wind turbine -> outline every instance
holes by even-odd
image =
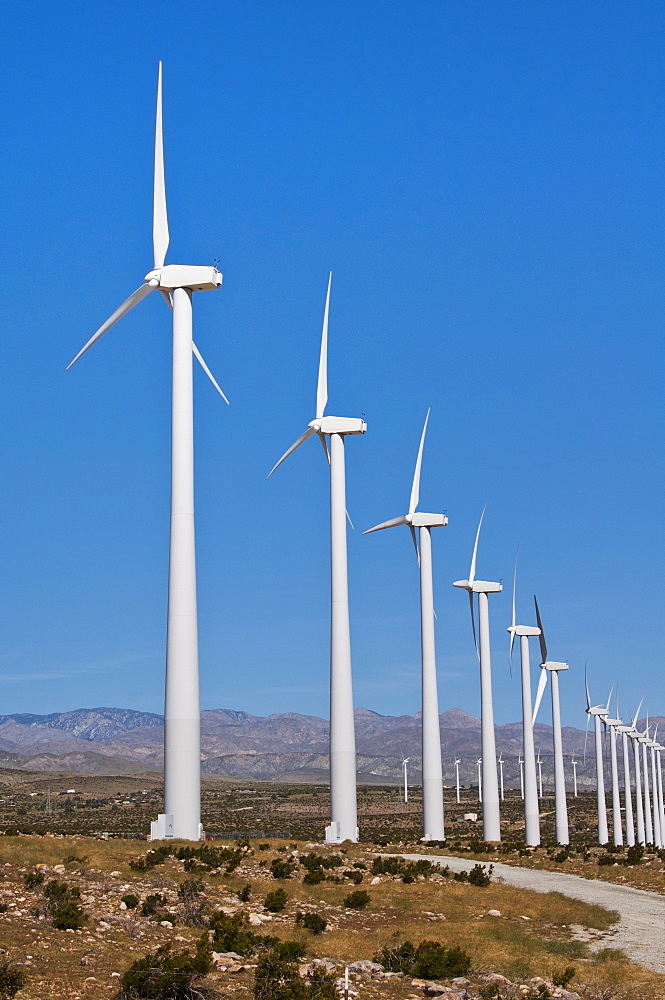
[[[643,787],[641,776],[640,749],[640,735],[637,730],[636,726],[642,704],[642,700],[633,718],[632,724],[627,733],[631,740],[633,748],[635,775],[635,802],[636,824],[636,842],[645,846],[646,843],[645,833]]]
[[[574,797],[578,797],[577,780],[577,772],[576,774],[577,761],[573,758],[571,762],[573,770]]]
[[[453,586],[466,590],[469,594],[472,624],[475,639],[475,625],[473,595],[477,594],[479,617],[479,651],[477,647],[480,666],[481,700],[481,747],[484,791],[483,806],[483,837],[486,842],[501,841],[500,814],[492,692],[488,594],[502,592],[502,583],[475,580],[476,561],[479,537],[485,510],[483,510],[477,530],[468,579],[454,582]]]
[[[458,805],[460,802],[460,787],[459,766],[462,760],[458,759],[455,759],[454,763],[456,774],[456,801]]]
[[[540,830],[540,818],[536,779],[536,763],[533,732],[534,716],[532,705],[529,638],[540,635],[540,628],[533,626],[517,626],[516,621],[516,580],[517,562],[516,558],[513,583],[511,626],[507,630],[510,634],[510,656],[511,670],[515,636],[519,636],[520,644],[521,678],[524,762],[520,760],[520,772],[522,796],[524,803],[525,825],[525,843],[530,846],[537,846],[541,843]]]
[[[483,786],[482,775],[482,762],[483,764],[482,757],[477,760],[478,774],[478,799],[479,803],[483,804],[483,791],[482,784]]]
[[[345,436],[365,434],[367,426],[363,419],[324,415],[328,397],[327,372],[327,352],[331,273],[329,277],[323,321],[316,400],[316,414],[307,429],[281,457],[270,472],[268,478],[295,450],[312,436],[317,434],[330,465],[331,596],[330,709],[330,774],[331,822],[325,833],[326,842],[337,844],[347,840],[358,841],[356,786],[356,766],[348,592],[344,440]],[[325,438],[330,438],[329,454]]]
[[[542,773],[542,764],[540,756],[540,751],[539,749],[537,758],[538,776],[539,793],[539,797],[542,801],[543,794]]]
[[[504,784],[503,763],[502,754],[500,754],[498,761],[500,772],[500,793],[501,801],[504,801]]]
[[[431,533],[433,527],[444,526],[448,523],[446,515],[416,512],[419,500],[421,467],[426,432],[430,412],[428,408],[420,440],[410,497],[408,513],[375,526],[363,534],[403,525],[409,527],[420,566],[422,676],[422,759],[423,841],[444,840],[443,780],[436,668]],[[416,537],[416,527],[420,531]]]
[[[650,741],[648,734],[649,727],[647,718],[647,725],[645,731],[638,736],[638,740],[642,747],[642,771],[643,783],[644,805],[645,838],[647,844],[654,844],[654,838],[653,821],[651,807],[651,799],[649,783],[649,770],[647,750]]]
[[[616,726],[616,733],[621,736],[622,742],[623,781],[624,787],[625,816],[626,834],[626,844],[632,847],[635,843],[635,833],[632,798],[631,787],[630,764],[628,745],[628,735],[632,730],[632,725],[625,725],[621,724]],[[617,705],[617,716],[619,715],[618,704]]]
[[[192,353],[196,356],[218,392],[224,396],[192,340],[192,292],[217,289],[222,284],[222,275],[214,266],[164,265],[169,240],[164,173],[162,114],[162,66],[160,62],[158,76],[155,145],[153,216],[153,269],[146,274],[143,284],[124,301],[95,333],[71,362],[69,368],[115,324],[156,288],[172,308],[173,347],[172,378],[171,506],[164,734],[164,811],[151,825],[151,839],[178,838],[198,841],[202,836],[200,817],[200,723],[194,519]]]
[[[585,689],[587,706],[586,714],[594,720],[594,727],[596,762],[597,790],[598,836],[599,844],[604,845],[608,843],[607,815],[604,784],[602,745],[601,720],[607,717],[609,710],[609,698],[607,706],[603,705],[592,706],[585,668]]]
[[[661,753],[664,748],[661,744],[656,744],[655,748],[657,783],[657,789],[661,835],[661,841],[665,841],[665,804],[663,798],[663,791],[662,770]],[[661,843],[661,847],[665,845],[665,843]]]
[[[614,846],[623,846],[623,833],[621,819],[621,813],[616,742],[617,728],[622,726],[622,721],[618,716],[618,706],[617,709],[617,718],[605,718],[605,726],[609,727],[610,743],[611,765],[612,793],[613,837]]]
[[[569,830],[565,783],[564,760],[563,754],[559,686],[559,672],[569,669],[568,664],[560,661],[550,661],[537,599],[534,594],[535,611],[540,633],[541,666],[542,671],[534,711],[534,723],[548,674],[551,678],[551,691],[554,761],[555,807],[555,832],[557,843],[564,845],[569,844]],[[542,797],[542,781],[541,783],[541,799]]]
[[[524,801],[524,768],[523,770],[524,761],[521,756],[518,756],[518,762],[520,769],[520,785],[521,797]]]
[[[658,798],[658,786],[656,770],[656,753],[655,748],[658,744],[656,739],[657,733],[657,727],[656,725],[653,737],[647,745],[650,751],[652,799],[653,823],[654,843],[656,847],[662,848],[663,844],[660,820],[660,808]]]
[[[402,764],[404,776],[404,803],[407,804],[408,802],[408,786],[407,769],[407,765],[410,760],[411,759],[407,757],[402,760]]]

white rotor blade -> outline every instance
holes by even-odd
[[[586,663],[585,666],[585,691],[586,695],[587,709],[591,709],[591,702],[589,689],[588,684]]]
[[[475,540],[472,557],[468,583],[472,584],[475,580],[476,562],[479,537],[483,520],[487,505],[485,503],[480,519]]]
[[[172,309],[173,307],[172,293],[165,289],[159,289],[160,293],[164,299],[168,307]]]
[[[429,407],[427,413],[425,420],[419,446],[412,487],[409,506],[409,513],[414,513],[418,505],[419,499],[420,480],[423,450],[428,421],[430,413]]]
[[[473,592],[469,590],[470,605],[471,619],[474,642],[478,660],[480,663],[480,655],[476,633],[475,620],[473,598]]]
[[[166,201],[164,166],[162,115],[162,64],[160,60],[158,74],[157,102],[156,115],[153,208],[153,236],[154,268],[162,268],[164,262],[169,243],[169,236]]]
[[[192,340],[192,349],[195,356],[206,374],[215,388],[229,406],[230,402],[215,379],[199,351],[195,343]]]
[[[414,526],[410,524],[409,526],[410,532],[416,555],[419,567],[420,565],[420,558],[416,531]],[[436,619],[436,613],[435,616]]]
[[[281,457],[271,470],[267,477],[268,479],[280,465],[301,445],[317,432],[312,428],[308,428]]]
[[[532,724],[535,724],[538,711],[544,692],[547,682],[547,676],[548,670],[542,669],[537,690],[532,719]]]
[[[644,699],[645,698],[642,698],[639,704],[636,712],[634,717],[632,721],[632,727],[635,728],[637,722],[639,717],[639,713],[641,709]]]
[[[608,713],[609,711],[610,703],[612,694],[614,690],[614,684],[613,684],[610,691],[607,702],[606,707]]]
[[[514,629],[516,625],[516,577],[518,556],[516,555],[514,570],[514,575],[512,597],[512,610],[511,627]],[[515,637],[514,630],[510,635],[510,643],[509,656],[510,672],[512,677],[513,657],[513,652]]]
[[[547,647],[544,635],[544,632],[536,596],[534,595],[535,608],[538,628],[540,629],[540,635],[539,637],[541,653],[541,662],[543,663],[547,662]]]
[[[323,417],[328,398],[327,373],[327,357],[328,335],[329,309],[332,274],[330,271],[324,311],[318,378],[315,416],[317,419]]]
[[[325,435],[319,433],[319,439],[321,444],[329,466],[330,464],[330,456],[326,440]]]
[[[408,523],[404,515],[400,517],[395,518],[379,524],[363,532],[365,534],[384,529],[396,526],[400,526]]]
[[[65,369],[69,370],[93,344],[97,341],[116,323],[154,289],[156,282],[155,280],[155,284],[149,283],[144,284],[127,298],[95,333]]]

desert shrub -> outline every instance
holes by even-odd
[[[587,945],[581,941],[573,940],[547,940],[543,942],[545,950],[551,954],[561,955],[567,958],[580,959],[588,957],[590,953]]]
[[[644,856],[644,845],[637,843],[636,844],[628,848],[624,864],[629,866],[641,864]]]
[[[165,905],[167,901],[165,897],[160,893],[148,895],[142,905],[141,911],[142,915],[156,920],[160,920],[164,917],[159,908]]]
[[[53,928],[64,930],[70,929],[75,930],[80,929],[84,926],[88,919],[78,901],[80,894],[78,889],[69,887],[66,883],[53,880],[44,886],[44,899],[43,912],[51,921]]]
[[[43,872],[27,872],[24,876],[25,889],[31,890],[43,884],[45,880],[45,876]]]
[[[74,854],[70,854],[63,859],[63,864],[86,864],[89,860],[89,856],[79,856]]]
[[[327,921],[319,915],[315,913],[304,913],[298,912],[296,916],[296,923],[302,924],[303,927],[308,930],[314,935],[318,935],[324,931],[327,925]]]
[[[297,941],[293,940],[281,941],[274,945],[273,949],[280,957],[290,961],[297,961],[306,955],[306,949],[304,945]]]
[[[280,888],[268,893],[265,898],[264,906],[269,912],[276,913],[283,911],[286,905],[288,898],[286,892]]]
[[[493,871],[493,865],[491,865],[487,868],[480,864],[476,864],[468,875],[468,879],[469,883],[475,886],[484,887],[490,884]]]
[[[173,847],[169,844],[163,844],[158,847],[150,850],[147,854],[129,862],[129,867],[134,870],[143,872],[164,862],[166,858],[173,854]]]
[[[274,946],[279,940],[273,936],[265,936],[257,935],[250,929],[246,915],[242,913],[237,913],[232,916],[227,915],[220,911],[216,911],[210,918],[208,925],[213,932],[212,947],[214,951],[223,952],[232,951],[244,956],[250,956],[260,949]]]
[[[606,853],[599,855],[597,859],[597,863],[599,866],[614,865],[616,860],[614,856],[610,853],[606,852]]]
[[[0,903],[0,914],[2,913],[6,913],[8,909],[8,905],[3,903]]]
[[[342,858],[337,855],[325,855],[313,853],[308,855],[304,855],[299,859],[301,864],[307,869],[311,870],[319,868],[330,869],[341,867],[344,863]]]
[[[336,994],[334,977],[326,974],[322,969],[313,970],[304,978],[300,977],[297,964],[283,957],[274,948],[259,959],[255,973],[254,992],[255,1000],[336,1000]]]
[[[262,851],[270,850],[271,845],[268,843],[261,843],[257,846],[259,850]]]
[[[402,877],[402,882],[405,884],[411,884],[415,882],[415,879],[413,875],[407,872]]]
[[[10,963],[0,963],[0,997],[3,1000],[11,1000],[16,994],[27,983],[27,976],[23,971],[12,967]]]
[[[374,961],[383,965],[386,970],[426,979],[460,976],[469,971],[471,964],[470,956],[458,946],[446,948],[438,942],[427,940],[422,941],[417,947],[409,940],[401,942],[397,939],[393,939],[375,956]]]
[[[619,949],[605,948],[596,952],[595,955],[596,959],[600,962],[625,962],[627,959],[626,953]]]
[[[132,909],[136,907],[140,902],[140,898],[133,894],[126,894],[121,897],[122,903],[123,901],[128,909]]]
[[[565,849],[560,851],[553,856],[553,861],[557,863],[562,863],[569,859],[569,852]]]
[[[576,971],[574,966],[567,966],[565,969],[555,972],[552,977],[553,985],[561,987],[565,989],[570,984],[574,977]]]
[[[162,946],[156,951],[134,962],[121,978],[121,996],[128,998],[150,998],[150,1000],[189,1000],[200,995],[195,989],[196,981],[207,974],[212,967],[211,950],[205,935],[198,942],[195,954],[192,956],[189,951],[172,952],[170,945]]]
[[[245,886],[237,892],[238,897],[241,902],[248,902],[250,898],[251,894],[251,884],[245,884]]]
[[[453,879],[459,882],[468,882],[469,878],[469,872],[465,870],[458,871],[453,874]]]
[[[205,903],[204,894],[205,883],[201,879],[191,878],[183,881],[178,888],[178,897],[180,901],[183,921],[187,926],[201,926],[205,925],[204,910]]]
[[[316,869],[308,870],[303,878],[303,884],[316,885],[324,881],[326,877],[322,868],[318,868]]]
[[[370,894],[365,890],[356,890],[345,897],[343,901],[344,907],[358,910],[366,908],[370,901]]]
[[[358,885],[362,883],[363,879],[363,873],[360,871],[353,871],[348,873],[348,877],[354,884]]]
[[[275,879],[287,879],[293,876],[295,869],[295,863],[283,859],[274,859],[269,866],[272,874]]]

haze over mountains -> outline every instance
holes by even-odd
[[[33,770],[108,773],[135,773],[163,766],[163,721],[160,715],[126,709],[96,708],[44,715],[20,714],[0,716],[0,766]],[[286,712],[262,717],[228,709],[202,711],[202,771],[231,777],[276,780],[327,780],[329,722],[319,717]],[[420,777],[420,715],[384,716],[362,707],[355,710],[359,775],[366,780],[394,780],[400,777],[402,758],[410,756],[413,781]],[[455,757],[461,758],[461,779],[464,784],[476,783],[476,762],[480,752],[480,720],[456,707],[439,716],[444,762],[444,781],[453,781]],[[496,727],[497,754],[504,754],[506,785],[519,785],[518,755],[521,750],[521,722]],[[593,780],[593,736],[587,739],[587,759],[584,763],[585,731],[566,726],[563,730],[564,753],[577,758],[581,786]],[[552,777],[552,727],[537,722],[535,729],[536,750],[541,752],[545,782]],[[652,719],[663,727],[665,720]]]

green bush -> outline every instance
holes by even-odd
[[[297,941],[291,940],[281,941],[274,945],[273,951],[283,958],[289,961],[297,961],[306,955],[306,949],[304,945]]]
[[[189,1000],[201,996],[195,988],[195,983],[209,972],[212,966],[211,949],[204,934],[197,945],[196,952],[193,957],[189,951],[171,952],[170,945],[161,946],[157,951],[134,962],[121,978],[121,996],[128,998],[150,998],[150,1000]]]
[[[251,894],[251,884],[246,884],[237,894],[240,901],[245,902],[249,901]]]
[[[576,972],[575,967],[571,966],[567,966],[566,968],[555,973],[552,977],[553,985],[561,987],[565,989],[570,984],[574,977]]]
[[[644,846],[638,843],[628,848],[625,861],[624,863],[629,866],[641,864],[644,856]]]
[[[363,873],[360,871],[353,871],[349,873],[348,872],[347,876],[354,884],[358,885],[362,883],[363,879]]]
[[[136,907],[140,902],[140,898],[133,894],[126,894],[121,897],[122,903],[123,901],[128,909],[132,909]]]
[[[607,852],[598,856],[597,863],[599,866],[603,866],[614,865],[616,862],[616,858],[610,853]]]
[[[155,920],[160,920],[164,918],[159,908],[165,905],[167,901],[163,895],[157,893],[148,895],[142,905],[141,914]]]
[[[435,979],[441,977],[452,977],[464,975],[469,971],[471,964],[470,956],[458,946],[447,948],[435,941],[424,940],[417,947],[408,940],[401,942],[395,939],[390,943],[386,944],[380,952],[375,956],[374,960],[384,966],[386,970],[426,979]]]
[[[286,892],[280,888],[267,894],[264,903],[265,908],[270,912],[277,913],[284,910],[288,899]]]
[[[43,908],[45,915],[50,918],[53,927],[57,929],[66,930],[70,929],[74,930],[81,929],[86,923],[88,918],[79,904],[80,892],[77,888],[70,888],[66,883],[52,880],[44,887],[45,902]]]
[[[303,878],[303,884],[316,885],[324,881],[326,877],[322,868],[308,870]]]
[[[272,874],[275,879],[287,879],[293,876],[295,869],[295,863],[283,859],[274,859],[269,866]]]
[[[45,880],[45,876],[43,872],[27,872],[24,876],[25,889],[31,890],[43,884]]]
[[[360,910],[366,908],[370,901],[370,894],[365,890],[356,890],[345,897],[342,904],[347,908]]]
[[[296,923],[302,924],[304,928],[310,931],[313,935],[317,935],[323,932],[327,926],[327,921],[319,915],[315,913],[304,913],[298,912],[296,916]]]
[[[325,855],[313,853],[308,855],[302,855],[299,860],[302,865],[308,870],[313,870],[318,868],[331,869],[341,867],[344,863],[342,858],[337,855]]]
[[[258,948],[273,947],[279,940],[273,936],[264,936],[256,935],[250,928],[245,914],[237,913],[232,916],[226,915],[222,911],[218,911],[211,916],[208,926],[213,932],[212,947],[214,951],[223,952],[228,952],[232,951],[244,956],[251,956]]]
[[[0,963],[0,997],[3,1000],[11,1000],[16,994],[27,983],[27,976],[23,971],[12,967],[10,963]]]
[[[468,880],[470,884],[481,887],[484,887],[490,884],[494,866],[490,865],[487,869],[481,864],[476,864],[472,870],[468,873]]]
[[[147,854],[135,860],[130,860],[129,867],[134,870],[143,872],[164,862],[166,858],[173,854],[173,846],[169,844],[163,844],[158,847],[150,850]]]
[[[6,913],[8,909],[8,905],[3,903],[0,903],[0,914],[2,913]]]
[[[337,1000],[334,977],[328,975],[322,970],[316,969],[303,978],[300,977],[297,964],[283,957],[274,948],[259,959],[255,973],[254,992],[255,1000]]]

